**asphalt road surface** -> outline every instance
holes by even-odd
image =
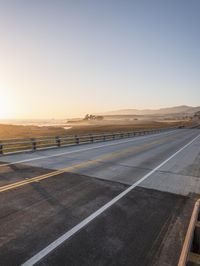
[[[99,265],[128,265],[141,266],[145,265],[166,266],[173,266],[177,265],[193,206],[200,193],[200,129],[180,129],[157,134],[77,146],[4,156],[0,157],[0,266],[31,265],[62,265],[66,266]]]

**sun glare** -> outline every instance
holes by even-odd
[[[2,92],[2,91],[1,89],[0,96],[1,94],[0,110],[0,119],[5,119],[10,118],[11,114],[12,116],[13,107],[11,102],[12,102],[11,98],[9,96],[6,92]]]

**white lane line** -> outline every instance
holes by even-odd
[[[91,147],[83,149],[79,149],[74,151],[69,151],[61,153],[51,155],[36,157],[37,158],[32,158],[28,159],[20,160],[12,162],[1,164],[0,167],[5,167],[11,165],[28,162],[34,161],[47,159],[49,158],[58,157],[64,155],[66,155],[74,153],[96,149],[106,147],[113,146],[125,143],[137,141],[138,140],[137,136],[136,138],[130,140],[130,139],[126,141],[120,141],[116,143],[113,143]],[[155,134],[153,135],[140,137],[139,140],[144,139],[155,137],[157,136],[169,134],[177,130],[173,130],[173,131]],[[11,156],[13,156],[12,154]],[[5,161],[5,158],[4,159]]]
[[[87,225],[114,204],[126,195],[137,186],[164,165],[170,160],[185,149],[200,137],[200,133],[198,136],[193,139],[172,155],[169,157],[155,168],[148,173],[143,177],[124,191],[110,201],[96,211],[81,222],[68,231],[53,242],[50,244],[45,248],[32,257],[20,266],[30,266],[35,264],[38,262],[63,243],[64,242]]]

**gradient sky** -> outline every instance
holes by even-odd
[[[70,0],[0,0],[0,93],[1,97],[0,110],[0,118],[62,118],[79,116],[90,113],[126,108],[157,108],[184,104],[196,106],[200,104],[200,0],[145,0]]]

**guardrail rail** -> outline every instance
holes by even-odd
[[[159,133],[164,131],[168,131],[177,128],[177,127],[170,128],[145,130],[141,131],[121,132],[109,133],[93,134],[71,135],[51,137],[47,137],[19,139],[15,139],[1,140],[0,143],[0,155],[23,152],[34,151],[44,149],[57,148],[75,145],[98,142],[127,138],[144,135],[151,134]]]
[[[193,211],[189,225],[186,235],[181,254],[179,261],[178,266],[200,266],[200,198],[196,203],[194,207]]]

